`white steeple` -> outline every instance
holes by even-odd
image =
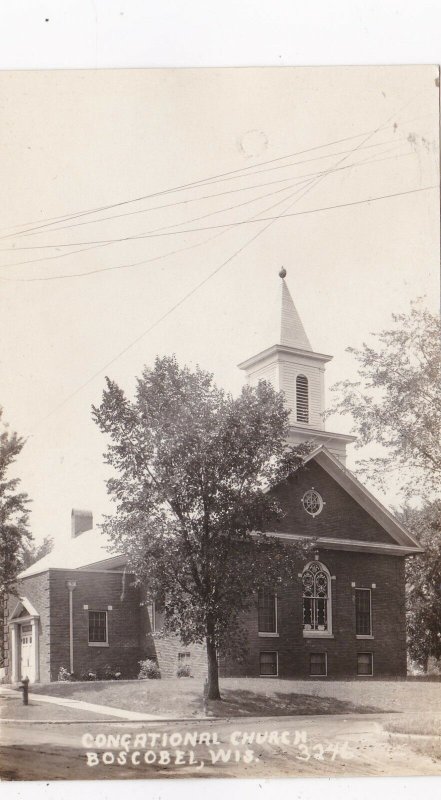
[[[271,344],[276,344],[299,349],[312,351],[312,348],[292,298],[285,280],[286,270],[282,269],[278,275],[283,279],[279,282],[276,303],[276,307],[271,315],[272,321],[275,327],[275,337],[272,337]]]
[[[286,283],[286,271],[283,267],[279,273],[280,278],[276,303],[263,327],[267,329],[266,340],[268,344],[267,348],[238,365],[246,372],[248,382],[254,386],[261,380],[268,380],[277,391],[283,391],[290,411],[290,440],[294,443],[305,441],[314,441],[318,444],[323,444],[344,462],[346,454],[346,444],[354,439],[350,436],[326,432],[323,417],[324,409],[324,371],[326,362],[330,361],[332,356],[318,353],[313,350]]]

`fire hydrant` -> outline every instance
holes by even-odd
[[[26,677],[22,679],[22,680],[20,688],[23,692],[23,703],[24,705],[28,705],[29,679],[30,678]]]

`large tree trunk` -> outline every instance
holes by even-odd
[[[220,699],[218,665],[215,638],[214,624],[212,620],[207,620],[206,642],[208,674],[208,683],[207,687],[206,698],[210,700],[216,700]]]

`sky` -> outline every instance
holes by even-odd
[[[152,365],[156,355],[175,353],[181,364],[199,365],[213,372],[217,383],[237,394],[244,379],[236,364],[268,345],[263,335],[282,264],[287,271],[287,283],[314,349],[335,356],[326,369],[327,386],[355,374],[355,361],[344,349],[369,340],[370,334],[389,326],[392,313],[408,312],[411,300],[423,296],[431,311],[439,307],[439,190],[439,174],[437,69],[433,66],[379,67],[65,71],[0,73],[0,150],[2,157],[0,255],[0,400],[4,420],[27,441],[14,467],[32,501],[31,528],[37,542],[47,535],[59,540],[69,535],[71,507],[92,509],[97,523],[112,508],[106,493],[105,439],[91,419],[91,405],[99,403],[107,374],[131,394],[144,365]],[[349,420],[329,419],[327,428],[348,433]],[[392,483],[385,496],[376,495],[390,505],[398,501]]]

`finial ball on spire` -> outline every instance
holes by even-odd
[[[280,278],[284,279],[286,277],[287,273],[285,268],[283,266],[279,273]]]

